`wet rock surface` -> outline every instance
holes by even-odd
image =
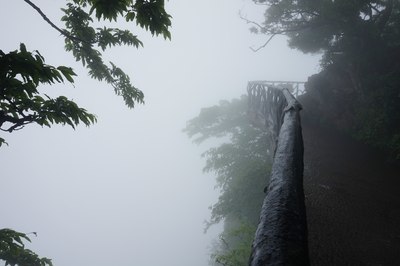
[[[400,265],[400,166],[389,163],[375,151],[337,132],[315,125],[305,113],[302,120],[304,144],[304,185],[307,216],[310,265]]]

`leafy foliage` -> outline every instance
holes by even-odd
[[[220,243],[215,249],[215,253],[211,254],[211,258],[217,265],[230,266],[247,266],[251,249],[252,242],[255,234],[256,227],[245,222],[238,225],[232,229],[226,230],[220,235]]]
[[[23,0],[38,12],[47,23],[65,37],[65,49],[69,52],[88,69],[90,76],[95,79],[109,83],[114,89],[115,93],[123,97],[125,104],[132,109],[136,104],[145,102],[143,92],[133,86],[128,75],[121,69],[111,62],[107,64],[103,61],[102,52],[113,46],[126,45],[138,48],[144,44],[131,31],[108,27],[93,27],[106,20],[113,21],[118,21],[122,19],[128,22],[136,21],[136,25],[148,30],[154,35],[161,35],[166,39],[170,39],[171,16],[166,13],[163,0],[116,0],[112,1],[104,0],[67,0],[66,7],[62,9],[64,15],[60,20],[65,23],[66,29],[61,29],[55,24],[30,0]],[[64,66],[55,67],[46,64],[43,56],[37,51],[29,52],[25,45],[21,43],[19,50],[6,53],[0,50],[0,130],[10,133],[23,128],[27,124],[33,123],[49,127],[53,124],[66,124],[74,128],[81,122],[88,126],[96,122],[96,117],[64,96],[52,98],[45,94],[40,94],[38,89],[39,85],[46,84],[52,85],[65,82],[73,83],[75,74],[72,68]],[[23,240],[31,241],[25,234],[8,229],[0,229],[0,259],[5,260],[7,265],[34,266],[41,266],[52,265],[51,260],[44,258],[40,258],[33,252],[25,248]],[[7,142],[0,137],[0,146]]]
[[[30,123],[36,123],[42,126],[46,126],[50,127],[51,124],[67,124],[74,128],[81,122],[88,126],[96,121],[96,117],[63,96],[58,97],[54,99],[46,95],[40,95],[38,89],[39,84],[50,84],[61,83],[65,81],[72,82],[75,74],[71,68],[63,66],[55,67],[45,64],[44,59],[38,51],[30,52],[26,50],[25,44],[20,44],[20,51],[14,51],[7,54],[0,50],[0,129],[3,131],[12,132],[20,129]],[[4,139],[0,139],[0,146],[4,143]]]
[[[163,7],[165,2],[162,0],[153,0],[147,1],[141,0],[136,2],[134,6],[133,5],[133,10],[129,14],[129,19],[127,17],[127,20],[131,19],[135,18],[138,25],[145,29],[150,31],[153,35],[155,34],[157,35],[162,34],[166,40],[171,38],[168,28],[171,24],[170,17],[165,11]],[[136,10],[136,16],[134,15]]]
[[[123,17],[127,22],[136,21],[137,25],[148,30],[154,35],[162,35],[167,39],[171,38],[169,30],[171,23],[170,18],[172,17],[165,12],[163,0],[137,1],[120,0],[116,1],[94,0],[74,0],[69,3],[61,10],[66,14],[60,19],[65,23],[66,29],[62,31],[65,36],[65,46],[66,50],[71,52],[77,61],[81,61],[83,65],[89,69],[89,74],[92,78],[109,83],[114,89],[116,94],[122,96],[127,106],[133,108],[136,102],[143,103],[144,96],[142,92],[131,84],[129,76],[114,64],[110,61],[110,65],[105,64],[102,59],[102,53],[96,47],[104,51],[109,47],[120,45],[126,45],[138,48],[144,45],[137,37],[128,30],[123,30],[116,28],[110,28],[105,26],[101,28],[94,28],[93,12],[98,21],[105,20],[116,21]]]
[[[41,258],[36,254],[30,250],[25,248],[24,241],[31,241],[27,234],[22,233],[9,229],[0,229],[0,260],[5,261],[5,266],[9,265],[12,266],[51,266],[53,265],[50,259],[46,258]],[[31,233],[36,234],[37,233]]]
[[[171,16],[165,12],[163,0],[119,0],[115,1],[97,0],[67,0],[66,7],[61,9],[64,13],[61,19],[66,28],[62,29],[48,19],[38,6],[29,0],[23,0],[37,11],[50,26],[60,32],[65,38],[65,49],[69,52],[88,69],[90,76],[95,79],[109,83],[117,95],[121,96],[128,107],[133,108],[136,103],[144,103],[144,93],[132,85],[130,78],[123,70],[111,62],[105,64],[102,52],[113,46],[127,45],[138,48],[144,45],[130,30],[108,27],[105,23],[102,28],[97,26],[105,21],[120,21],[133,22],[149,31],[154,35],[161,35],[166,39],[170,39]],[[75,74],[71,68],[64,66],[54,67],[44,63],[44,57],[37,51],[30,52],[26,50],[25,44],[21,44],[20,51],[11,52],[7,54],[0,50],[0,130],[10,132],[20,129],[31,122],[46,126],[53,124],[67,124],[74,128],[81,122],[88,126],[96,121],[96,117],[85,110],[72,101],[63,96],[53,99],[46,95],[40,94],[38,90],[39,84],[53,84],[67,82],[73,83]],[[0,137],[0,146],[7,142]]]
[[[220,244],[215,247],[212,259],[222,265],[246,265],[250,252],[251,240],[254,236],[254,232],[258,222],[260,209],[264,196],[263,189],[266,185],[270,168],[271,158],[266,132],[250,124],[247,115],[247,97],[244,96],[240,99],[235,99],[231,101],[222,101],[216,106],[202,109],[199,116],[189,121],[184,131],[198,143],[214,138],[222,140],[218,146],[208,149],[203,155],[207,161],[203,171],[216,173],[217,187],[221,193],[217,203],[211,206],[211,218],[207,225],[206,230],[213,224],[224,221],[224,231],[220,238]],[[241,238],[240,242],[237,237]]]

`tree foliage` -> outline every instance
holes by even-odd
[[[24,233],[17,232],[13,230],[9,229],[0,229],[0,260],[5,261],[5,266],[9,265],[12,266],[18,265],[21,266],[51,266],[53,265],[50,259],[46,258],[41,258],[36,254],[30,250],[25,248],[24,240],[25,241],[31,242],[30,238]],[[37,235],[33,232],[32,234]]]
[[[212,265],[235,266],[247,266],[249,258],[251,251],[251,247],[253,240],[255,234],[256,226],[252,225],[247,222],[242,222],[237,225],[231,229],[225,228],[224,232],[219,236],[220,242],[214,247],[214,251],[211,255]]]
[[[315,110],[315,114],[328,114],[323,119],[340,126],[347,125],[346,130],[359,139],[376,146],[391,151],[393,155],[400,159],[400,77],[400,6],[400,2],[396,0],[323,0],[319,1],[301,0],[255,0],[256,3],[266,7],[265,18],[261,23],[247,21],[255,26],[254,31],[264,33],[271,37],[282,34],[287,36],[289,45],[304,52],[320,52],[324,54],[321,63],[323,68],[321,73],[313,77],[308,85],[308,90],[320,103],[321,110]],[[331,110],[323,110],[328,106],[332,106]],[[310,108],[316,108],[314,103]],[[341,113],[340,118],[336,113]]]
[[[112,62],[106,63],[103,59],[103,52],[111,47],[123,45],[132,46],[137,48],[144,45],[131,30],[125,30],[108,26],[111,21],[117,22],[122,20],[148,30],[154,35],[161,35],[166,39],[170,39],[171,16],[165,11],[163,0],[118,0],[114,1],[94,0],[66,0],[66,5],[62,10],[64,14],[59,20],[65,24],[65,29],[60,28],[44,14],[40,8],[30,0],[23,0],[42,16],[47,23],[64,37],[66,51],[71,52],[75,59],[83,64],[91,77],[100,81],[104,81],[112,86],[116,94],[121,96],[128,107],[133,108],[135,104],[144,102],[143,92],[134,86],[125,72]],[[30,123],[48,126],[52,124],[66,124],[74,127],[81,122],[86,125],[90,125],[96,121],[95,116],[62,95],[54,99],[39,92],[39,85],[67,82],[73,83],[75,74],[70,67],[62,66],[56,67],[46,64],[43,55],[37,51],[28,51],[23,43],[19,50],[6,53],[0,50],[0,129],[9,133],[22,128]],[[6,142],[0,137],[0,145]]]
[[[207,108],[203,108],[198,116],[188,122],[185,131],[195,142],[199,143],[212,139],[219,139],[219,145],[209,149],[202,154],[206,159],[205,172],[211,172],[216,173],[217,187],[220,191],[218,202],[211,206],[211,217],[206,229],[213,224],[224,221],[224,231],[220,237],[220,242],[213,251],[212,259],[220,265],[246,265],[250,252],[251,240],[254,236],[255,229],[258,223],[260,210],[264,195],[263,189],[266,185],[270,168],[271,159],[266,132],[251,125],[247,113],[247,96],[240,99],[235,99],[231,101],[221,101],[218,105]]]
[[[392,0],[361,0],[357,1],[337,0],[323,0],[319,1],[301,0],[254,0],[255,3],[266,5],[265,19],[261,24],[255,23],[254,31],[260,31],[261,33],[273,35],[285,35],[289,37],[289,45],[304,52],[315,52],[319,51],[344,52],[349,45],[354,46],[360,43],[367,45],[366,38],[383,38],[391,39],[400,33],[392,30],[399,27],[399,5],[398,1]]]
[[[133,46],[137,48],[144,45],[131,31],[108,27],[107,26],[99,27],[94,26],[95,22],[107,20],[112,21],[118,21],[122,19],[128,22],[136,22],[137,25],[149,31],[154,35],[162,35],[166,40],[171,38],[169,30],[171,24],[170,17],[164,10],[164,0],[139,0],[135,1],[129,0],[108,1],[96,0],[72,0],[62,10],[65,15],[60,19],[65,23],[66,29],[61,31],[65,37],[65,49],[71,52],[77,61],[81,61],[88,69],[91,77],[111,84],[114,89],[116,94],[122,96],[127,106],[131,108],[135,106],[135,102],[143,103],[143,93],[131,84],[129,76],[126,74],[112,62],[108,65],[103,61],[101,52],[112,46],[121,45]]]
[[[7,54],[0,50],[0,128],[3,131],[10,132],[23,128],[26,124],[33,123],[50,127],[51,124],[68,124],[73,128],[81,122],[88,126],[96,121],[95,115],[89,113],[84,109],[77,106],[77,104],[63,96],[58,97],[54,99],[46,95],[39,95],[38,86],[42,84],[50,84],[61,83],[65,81],[72,82],[75,75],[72,69],[64,66],[55,67],[45,64],[44,58],[38,51],[28,52],[24,44],[20,44],[20,51],[14,51]],[[0,147],[4,140],[0,138]]]
[[[66,25],[63,30],[49,19],[36,4],[29,0],[23,0],[29,5],[54,29],[58,31],[65,39],[65,49],[86,67],[90,76],[95,79],[106,82],[112,86],[116,94],[121,96],[128,107],[133,108],[136,103],[144,103],[144,94],[132,84],[128,75],[112,62],[104,63],[102,56],[104,51],[111,47],[123,45],[131,46],[138,48],[144,44],[129,30],[124,30],[108,26],[107,21],[123,21],[133,24],[150,31],[152,35],[161,35],[166,39],[170,39],[171,16],[164,10],[164,0],[66,0],[66,5],[62,10],[64,14],[60,20]],[[6,53],[0,49],[0,130],[9,133],[21,129],[26,125],[33,123],[49,127],[53,124],[69,125],[74,129],[80,122],[88,126],[97,121],[96,117],[64,96],[53,98],[39,92],[39,86],[45,84],[52,85],[65,82],[73,83],[75,74],[72,68],[64,66],[55,67],[45,63],[45,59],[38,50],[29,51],[22,42],[18,50]],[[31,241],[27,235],[10,229],[0,229],[0,259],[6,261],[5,265],[34,266],[52,266],[51,259],[41,258],[30,250],[25,248],[24,241]],[[0,146],[7,142],[0,137]]]

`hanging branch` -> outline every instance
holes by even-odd
[[[258,23],[254,21],[252,21],[248,19],[241,15],[240,11],[239,14],[240,18],[246,22],[247,24],[251,24],[257,27],[262,32],[266,34],[270,34],[270,35],[266,42],[262,45],[257,48],[249,47],[253,52],[256,52],[263,48],[267,46],[270,41],[277,35],[280,33],[267,33],[267,29]]]
[[[273,38],[276,34],[272,34],[266,42],[262,45],[255,49],[252,47],[248,47],[254,52],[256,52],[263,48],[267,46],[268,44]]]
[[[86,43],[91,45],[91,43],[76,37],[72,35],[65,30],[60,29],[60,28],[53,23],[43,12],[41,9],[32,2],[29,0],[22,0],[24,1],[37,11],[42,17],[50,26],[56,30],[62,35],[71,40],[75,42],[79,42]]]

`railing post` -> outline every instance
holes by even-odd
[[[303,145],[300,115],[301,106],[288,90],[284,89],[282,91],[287,104],[283,109],[282,120],[279,132],[271,173],[270,181],[262,207],[260,216],[260,220],[252,247],[252,252],[249,262],[249,266],[281,265],[309,265],[307,238],[307,229],[303,185]]]

